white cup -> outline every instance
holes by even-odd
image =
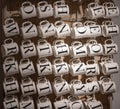
[[[86,95],[94,94],[99,92],[100,91],[100,87],[98,81],[94,80],[91,76],[90,78],[87,78],[86,81]]]
[[[52,74],[52,65],[50,61],[46,58],[40,58],[38,61],[37,65],[36,63],[38,75],[40,76],[44,75],[48,75]]]
[[[33,63],[30,59],[26,58],[27,59],[21,59],[20,61],[19,68],[21,76],[23,77],[35,74],[35,69]]]
[[[55,24],[56,29],[56,33],[55,37],[58,38],[65,38],[71,35],[71,33],[70,26],[66,23],[63,21],[56,21]]]
[[[20,33],[19,27],[17,22],[15,22],[13,18],[7,18],[4,22],[3,29],[6,37],[9,37],[19,35]]]
[[[117,62],[115,62],[111,59],[112,60],[106,60],[101,64],[102,72],[104,75],[108,75],[116,73],[120,72],[119,71],[119,66]]]
[[[36,94],[36,86],[33,80],[29,77],[26,77],[22,79],[21,86],[21,91],[23,96],[26,96]]]
[[[94,61],[96,60],[88,60],[86,63],[86,70],[85,75],[88,76],[96,76],[100,74],[100,72],[99,65]]]
[[[108,40],[105,40],[103,47],[104,51],[104,55],[113,55],[117,53],[118,53],[118,47],[116,43],[114,43],[114,41],[110,39],[106,39]]]
[[[76,76],[85,74],[86,70],[86,67],[84,63],[79,60],[81,59],[75,58],[74,58],[70,60],[70,65],[69,69],[70,67],[70,72],[72,76]]]
[[[37,15],[37,14],[36,10],[35,5],[34,6],[31,2],[27,1],[25,2],[23,2],[20,8],[20,11],[23,19],[27,19],[30,18],[38,16]]]
[[[71,43],[70,52],[71,57],[78,58],[82,57],[86,57],[87,55],[87,48],[85,44],[84,46],[81,42],[77,41],[75,41]]]
[[[84,109],[84,106],[82,100],[81,101],[78,97],[72,96],[71,96],[67,99],[69,99],[69,108],[72,109]]]
[[[93,97],[89,97],[86,101],[85,103],[87,108],[88,109],[95,109],[93,108],[99,109],[103,109],[103,104],[100,102],[102,101],[96,100],[95,96],[93,99]]]
[[[116,92],[116,86],[115,82],[110,79],[111,78],[105,77],[101,77],[99,82],[100,84],[101,93],[103,94],[112,93]]]
[[[65,4],[65,2],[61,0],[62,1],[58,1],[54,2],[53,6],[54,10],[54,17],[57,18],[61,17],[65,17],[69,15],[69,6]]]
[[[3,57],[15,55],[19,53],[19,48],[17,43],[12,40],[14,39],[9,38],[7,39],[5,39],[3,44],[1,45],[1,49]]]
[[[19,92],[19,85],[17,80],[15,79],[17,78],[11,77],[6,77],[4,80],[3,84],[5,95],[7,95],[14,94]]]
[[[93,56],[102,55],[103,53],[103,48],[102,44],[96,42],[98,41],[94,40],[88,40],[86,44],[88,53],[89,56]]]
[[[88,8],[85,10],[85,14],[87,19],[94,19],[101,18],[105,16],[105,11],[104,6],[98,4],[98,3],[93,2],[88,4]]]
[[[63,99],[59,100],[56,100],[54,103],[54,109],[60,109],[64,107],[64,109],[69,109],[69,104],[67,99]]]
[[[53,9],[51,4],[49,4],[45,1],[42,1],[37,4],[37,8],[38,18],[40,19],[41,18],[45,18],[53,16]]]
[[[67,81],[60,77],[56,77],[54,80],[53,87],[54,92],[57,97],[68,94],[70,92],[70,88],[68,83],[67,82]]]
[[[3,70],[5,75],[8,76],[16,74],[20,73],[19,72],[18,62],[16,61],[14,57],[8,57],[4,60],[3,65]]]
[[[50,100],[50,99],[45,96],[41,97],[39,97],[37,101],[37,107],[38,109],[42,109],[47,108],[48,109],[52,109],[52,104]]]
[[[37,53],[35,45],[32,41],[31,43],[31,40],[23,40],[21,46],[20,45],[21,53],[23,58],[27,58],[32,57],[37,55]]]
[[[39,36],[42,38],[47,38],[51,36],[54,36],[56,32],[55,25],[54,27],[53,23],[51,23],[47,20],[44,20],[40,22],[38,28]]]
[[[13,108],[19,109],[19,102],[17,97],[13,95],[8,95],[10,96],[6,96],[3,101],[3,103],[4,109],[15,109]]]
[[[68,64],[61,59],[55,59],[53,62],[53,72],[55,76],[59,76],[69,74],[69,68]]]
[[[107,20],[109,21],[103,21],[102,26],[102,33],[104,37],[108,37],[115,36],[119,34],[119,26],[115,24],[114,23],[114,22]]]
[[[102,31],[101,26],[96,24],[95,22],[91,21],[87,21],[83,24],[80,22],[76,23],[75,21],[75,26],[73,23],[73,28],[71,30],[71,38],[75,39],[88,38],[93,38],[98,37],[102,35]]]
[[[39,96],[43,96],[48,95],[52,93],[52,87],[50,82],[47,78],[46,80],[46,77],[42,77],[38,78],[36,85],[37,87],[37,89]]]
[[[75,80],[77,79],[71,81],[71,91],[70,89],[71,92],[70,93],[75,96],[79,96],[86,95],[86,84],[84,84],[79,80]]]
[[[28,96],[23,97],[22,95],[20,102],[19,101],[20,109],[28,108],[26,109],[35,109],[35,105],[33,100],[32,97]]]
[[[35,24],[31,24],[33,23],[29,21],[27,21],[23,23],[22,24],[21,30],[23,39],[26,39],[33,38],[38,36],[37,28]]]
[[[119,16],[119,10],[118,5],[117,7],[114,3],[110,2],[105,2],[104,4],[103,2],[104,9],[105,7],[105,11],[106,15],[105,13],[105,18],[107,18]]]
[[[36,45],[37,51],[39,58],[51,56],[53,55],[53,52],[51,44],[48,42],[46,41],[48,40],[41,39],[40,41],[39,39],[37,46]]]
[[[55,40],[53,43],[53,48],[54,56],[57,57],[61,57],[68,56],[70,51],[69,48],[68,44],[65,43],[64,40]]]

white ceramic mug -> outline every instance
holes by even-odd
[[[21,53],[23,58],[27,58],[32,57],[37,55],[37,53],[35,45],[32,41],[31,43],[31,40],[23,40],[21,46],[20,45]]]
[[[68,74],[69,72],[69,67],[67,63],[63,61],[65,60],[61,59],[55,59],[53,62],[53,72],[55,76],[59,76]]]
[[[110,2],[105,2],[104,4],[103,2],[104,9],[105,7],[105,11],[106,15],[105,13],[105,18],[107,18],[119,16],[119,10],[118,5],[117,7],[114,3]]]
[[[14,39],[9,38],[7,39],[5,39],[3,44],[1,45],[1,49],[3,57],[15,55],[19,53],[19,48],[17,43],[12,40]]]
[[[33,23],[29,21],[27,21],[23,23],[22,24],[21,30],[23,39],[27,39],[37,37],[38,35],[38,33],[37,28],[35,24],[31,24]]]
[[[91,97],[87,98],[87,100],[85,102],[87,109],[95,109],[93,108],[98,109],[103,109],[103,103],[102,105],[101,101],[95,99],[97,98],[94,97]]]
[[[119,26],[115,24],[114,23],[114,22],[107,20],[109,21],[103,21],[102,26],[102,33],[104,37],[108,37],[115,36],[119,34]]]
[[[75,58],[74,58],[70,60],[70,65],[69,69],[70,67],[70,72],[72,76],[76,76],[85,74],[86,70],[86,67],[84,63],[79,60],[81,59]]]
[[[48,42],[46,41],[48,40],[40,39],[42,40],[38,40],[38,43],[36,47],[37,49],[37,51],[39,58],[51,56],[53,55],[53,52],[51,44]]]
[[[18,62],[16,61],[14,57],[8,57],[4,60],[3,65],[3,70],[5,75],[8,76],[15,74],[18,74],[19,72]]]
[[[105,40],[103,47],[104,51],[104,55],[113,55],[117,53],[118,53],[118,47],[116,43],[111,39],[106,39],[108,40]]]
[[[93,2],[88,4],[88,8],[85,10],[85,14],[87,19],[94,19],[101,18],[105,16],[105,11],[104,6],[98,4],[98,3]]]
[[[33,100],[32,97],[28,96],[23,97],[22,95],[20,102],[19,101],[20,109],[26,109],[24,108],[29,109],[35,109],[35,105]]]
[[[81,42],[77,41],[75,41],[71,43],[70,52],[71,57],[78,58],[82,57],[86,57],[87,55],[87,48],[85,44],[84,46]]]
[[[64,17],[69,15],[69,6],[65,4],[65,2],[61,0],[62,1],[58,1],[54,2],[53,6],[54,10],[54,16],[55,18]]]
[[[45,96],[41,97],[39,97],[37,101],[37,107],[38,109],[42,109],[47,108],[48,109],[52,109],[52,104],[50,100],[50,99]]]
[[[33,80],[29,77],[24,77],[21,82],[21,91],[23,96],[26,96],[36,94],[36,86]]]
[[[7,18],[4,22],[3,29],[6,37],[9,37],[19,35],[20,33],[19,27],[17,22],[15,22],[13,18]]]
[[[69,109],[69,103],[67,99],[64,98],[60,100],[56,100],[54,103],[54,109],[60,109],[64,107],[64,109]]]
[[[35,69],[33,63],[30,59],[26,58],[27,59],[21,59],[20,61],[19,68],[21,76],[23,77],[35,74]]]
[[[99,92],[100,91],[100,87],[98,81],[94,80],[91,76],[90,78],[87,78],[86,81],[86,95],[94,94]]]
[[[55,24],[56,29],[56,33],[55,37],[58,38],[65,38],[71,35],[71,33],[70,26],[66,23],[63,21],[56,21]]]
[[[50,81],[45,77],[42,77],[38,78],[36,85],[37,87],[37,89],[39,96],[43,96],[48,95],[52,93],[52,87]]]
[[[115,82],[110,79],[111,78],[105,77],[100,77],[100,82],[99,80],[101,92],[103,94],[112,93],[116,92],[116,86]]]
[[[47,20],[44,20],[40,22],[38,28],[39,36],[42,38],[47,38],[51,36],[54,36],[56,32],[55,25],[54,27],[53,23],[51,23]]]
[[[58,97],[69,93],[70,92],[70,88],[69,85],[66,80],[60,77],[56,77],[54,80],[53,87],[54,92],[57,97],[58,95]]]
[[[55,40],[53,43],[53,52],[55,57],[61,57],[68,56],[70,51],[69,48],[68,44],[65,43],[64,40]]]
[[[7,96],[6,96],[3,101],[3,103],[4,109],[15,109],[13,108],[19,109],[19,102],[17,96],[11,95]]]
[[[4,80],[3,84],[5,95],[7,95],[14,94],[19,92],[19,85],[17,79],[13,77],[6,77]]]
[[[30,18],[38,16],[37,15],[37,14],[36,10],[35,5],[34,6],[31,2],[27,1],[25,2],[23,2],[20,8],[20,11],[23,19],[27,19]]]
[[[88,76],[96,76],[100,74],[100,72],[99,65],[94,61],[96,60],[88,60],[86,63],[86,70],[85,75]]]
[[[38,75],[40,76],[44,75],[48,75],[52,74],[52,65],[50,61],[46,58],[40,58],[38,61],[37,65],[36,63]]]
[[[40,1],[37,5],[37,11],[39,20],[41,18],[45,18],[53,16],[53,9],[51,4],[47,4],[49,3],[45,1]]]
[[[90,56],[102,55],[103,53],[103,47],[101,43],[97,43],[97,41],[95,40],[88,40],[86,44],[88,53],[89,57]]]
[[[112,60],[107,60],[102,63],[104,64],[101,64],[102,72],[104,75],[108,75],[116,73],[120,72],[119,71],[119,66],[117,62],[115,62],[111,59]]]
[[[84,109],[84,106],[82,100],[79,99],[79,97],[71,96],[68,98],[69,102],[69,108],[72,109]]]
[[[75,96],[79,96],[86,95],[86,84],[84,84],[79,80],[75,80],[77,79],[71,81],[71,91],[70,89],[71,92],[70,93]]]

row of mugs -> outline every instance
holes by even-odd
[[[3,84],[5,95],[11,95],[16,94],[20,92],[20,88],[21,86],[21,91],[23,96],[33,95],[37,93],[38,93],[39,96],[44,96],[49,95],[53,93],[58,97],[68,94],[73,94],[71,95],[77,96],[90,95],[96,93],[101,92],[102,94],[113,93],[116,91],[116,86],[115,82],[110,79],[111,78],[105,77],[101,77],[99,81],[95,80],[92,79],[94,78],[88,78],[86,79],[86,83],[82,83],[82,81],[78,80],[77,79],[73,80],[69,83],[64,79],[61,77],[57,77],[53,80],[55,81],[51,83],[50,82],[46,77],[41,77],[37,78],[37,82],[36,83],[29,77],[22,78],[20,85],[20,87],[19,88],[19,84],[16,78],[12,77],[6,77],[4,80]]]
[[[107,18],[119,16],[119,7],[117,6],[112,2],[104,2],[101,6],[100,4],[96,2],[93,2],[88,4],[86,9],[85,10],[85,17],[88,19],[92,19],[103,18]]]
[[[90,76],[95,76],[100,75],[100,71],[101,72],[105,75],[109,75],[111,74],[118,73],[119,69],[119,66],[117,62],[115,62],[111,59],[105,59],[100,61],[102,62],[98,63],[94,61],[96,60],[88,60],[85,65],[85,63],[80,61],[80,59],[76,58],[71,59],[69,63],[69,64],[62,59],[55,59],[51,65],[51,62],[46,58],[40,58],[36,64],[36,65],[29,59],[28,58],[20,60],[19,65],[18,64],[14,57],[10,57],[6,58],[3,64],[3,70],[5,75],[8,76],[12,75],[17,74],[20,72],[21,76],[24,77],[32,75],[36,73],[35,69],[37,69],[38,76],[41,76],[54,74],[55,76],[59,76],[69,74],[69,73],[73,76],[83,75]]]
[[[3,45],[2,43],[1,49],[3,57],[16,55],[19,54],[19,50],[21,52],[22,58],[26,58],[33,57],[38,55],[39,58],[52,56],[54,55],[56,57],[64,57],[70,55],[70,57],[78,58],[82,57],[93,56],[98,56],[102,55],[106,56],[109,55],[113,55],[117,53],[118,53],[118,47],[116,43],[114,43],[114,41],[110,39],[105,40],[104,44],[98,43],[97,40],[93,39],[88,40],[87,39],[86,44],[81,44],[83,43],[79,41],[75,41],[71,43],[71,46],[70,46],[62,40],[56,40],[53,42],[53,46],[46,40],[42,39],[38,40],[37,44],[35,44],[30,40],[24,40],[21,42],[20,49],[17,43],[12,40],[14,39],[9,38],[7,39],[5,39]]]
[[[78,98],[80,97],[68,96],[68,98],[66,98],[60,97],[60,99],[53,102],[53,105],[52,104],[52,103],[49,98],[45,96],[41,97],[38,97],[37,100],[33,100],[33,98],[29,96],[23,97],[23,95],[20,99],[20,102],[17,97],[18,96],[14,96],[10,95],[12,96],[7,96],[5,97],[3,102],[4,108],[4,109],[8,109],[16,107],[16,109],[25,109],[23,108],[30,109],[35,109],[35,104],[37,107],[37,109],[46,109],[44,108],[51,109],[63,109],[64,106],[64,109],[87,109],[85,108],[90,109],[103,109],[103,105],[102,105],[101,101],[98,100],[94,97],[87,96],[87,98],[88,99],[84,100]],[[54,108],[53,106],[54,105]]]
[[[70,12],[69,7],[63,0],[59,1],[54,2],[53,6],[53,8],[51,4],[47,4],[49,3],[45,1],[42,1],[37,4],[37,9],[32,3],[27,1],[28,2],[23,2],[20,8],[20,13],[23,19],[29,19],[27,18],[37,17],[37,14],[39,19],[41,18],[45,18],[49,17],[54,16],[54,18],[65,17],[63,16],[68,16]],[[99,5],[99,3],[93,2],[91,4],[90,2],[85,10],[85,17],[89,19],[93,19],[102,18],[107,18],[119,16],[119,10],[118,6],[117,6],[112,2],[106,2],[102,4],[104,5]]]
[[[37,3],[37,7],[30,2],[29,1],[23,2],[20,8],[20,13],[23,19],[28,19],[33,17],[37,17],[37,15],[39,19],[44,18],[50,17],[54,16],[54,18],[58,18],[68,16],[70,12],[69,13],[70,9],[69,11],[69,6],[66,4],[65,3],[63,0],[60,0],[55,2],[54,1],[53,6],[46,1],[39,1],[41,2]]]
[[[101,36],[108,37],[114,36],[119,34],[119,29],[118,25],[114,24],[115,23],[109,20],[104,21],[103,20],[102,25],[95,24],[97,23],[93,21],[87,21],[83,23],[81,22],[74,22],[71,28],[69,24],[68,24],[63,21],[57,21],[53,24],[46,20],[41,21],[38,26],[29,21],[24,22],[20,28],[20,30],[17,21],[16,23],[13,18],[7,18],[4,22],[3,29],[6,37],[9,37],[19,35],[21,29],[21,34],[23,38],[24,39],[33,38],[38,36],[42,38],[45,38],[53,36],[57,38],[65,38],[71,36],[71,38],[75,39],[86,38],[92,38]]]

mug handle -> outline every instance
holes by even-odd
[[[53,64],[60,63],[64,62],[63,61],[63,59],[58,58],[54,60],[53,59]]]
[[[56,77],[54,80],[55,85],[57,83],[59,83],[65,81],[62,77]]]
[[[77,96],[70,95],[66,98],[70,101],[79,100],[79,97]]]
[[[63,21],[56,21],[55,24],[56,27],[58,27],[66,23]]]
[[[79,58],[73,58],[71,59],[70,59],[69,63],[72,64],[80,63],[81,62]]]
[[[89,39],[91,40],[87,40],[87,43],[90,44],[97,44],[97,41],[95,40]]]
[[[23,40],[22,43],[22,45],[26,45],[31,43],[31,40]]]
[[[106,41],[105,39],[105,44],[113,44],[115,42],[111,39],[107,39]]]
[[[71,47],[72,46],[82,45],[82,42],[78,41],[75,41],[71,43]]]
[[[43,102],[50,101],[48,100],[50,99],[45,96],[40,96],[39,99],[40,102],[42,102],[45,101]]]
[[[44,63],[48,62],[48,59],[46,58],[42,58],[38,59],[39,64],[40,63]]]
[[[49,42],[46,41],[48,40],[41,39],[39,40],[38,41],[38,45],[42,45]]]
[[[86,61],[87,66],[88,65],[97,63],[95,61],[95,60],[90,60]]]
[[[25,77],[22,79],[22,83],[24,83],[33,82],[31,78],[29,77]]]
[[[64,43],[64,40],[55,40],[53,43],[53,45],[55,45]]]
[[[82,22],[74,22],[72,25],[72,27],[82,27],[83,26]]]
[[[75,79],[71,81],[70,84],[74,84],[72,85],[77,84],[79,83],[82,84],[82,81],[77,79]]]
[[[109,77],[105,76],[101,76],[100,79],[100,81],[107,82],[111,81],[111,79]]]
[[[88,83],[95,81],[96,80],[92,77],[90,77],[85,80],[87,84]]]
[[[4,22],[5,24],[14,23],[15,22],[13,18],[7,18]]]
[[[29,25],[33,25],[32,22],[28,21],[27,21],[23,23],[22,22],[22,27],[25,27]]]
[[[4,61],[4,63],[7,62],[11,61],[15,61],[15,58],[13,57],[7,57]]]
[[[38,3],[37,6],[44,6],[48,4],[48,2],[44,1],[42,1]]]
[[[15,80],[17,80],[13,77],[8,77],[3,80],[6,82],[11,82]]]
[[[53,6],[60,5],[65,5],[65,2],[61,0],[62,1],[57,1],[53,3]]]
[[[30,96],[21,96],[21,100],[26,101],[30,101],[31,100]]]
[[[108,21],[104,21],[103,20],[102,25],[114,25],[114,22],[110,20],[106,20]]]
[[[39,83],[43,82],[41,83],[46,82],[48,81],[46,77],[44,75],[43,77],[39,77],[38,79],[38,83]]]
[[[94,21],[86,21],[82,24],[85,26],[96,25],[96,22]]]
[[[22,7],[25,7],[26,5],[31,6],[33,4],[31,2],[27,1],[22,3]]]
[[[47,20],[44,20],[39,23],[40,26],[44,26],[49,24],[51,23]]]
[[[93,2],[88,4],[88,8],[100,6],[98,5],[100,4]]]
[[[108,7],[114,7],[116,5],[114,3],[110,2],[107,2],[103,3],[103,6]]]
[[[20,64],[24,64],[30,62],[29,58],[24,58],[26,59],[21,59],[20,62]]]
[[[4,44],[10,44],[14,42],[12,38],[8,38],[4,40]]]

